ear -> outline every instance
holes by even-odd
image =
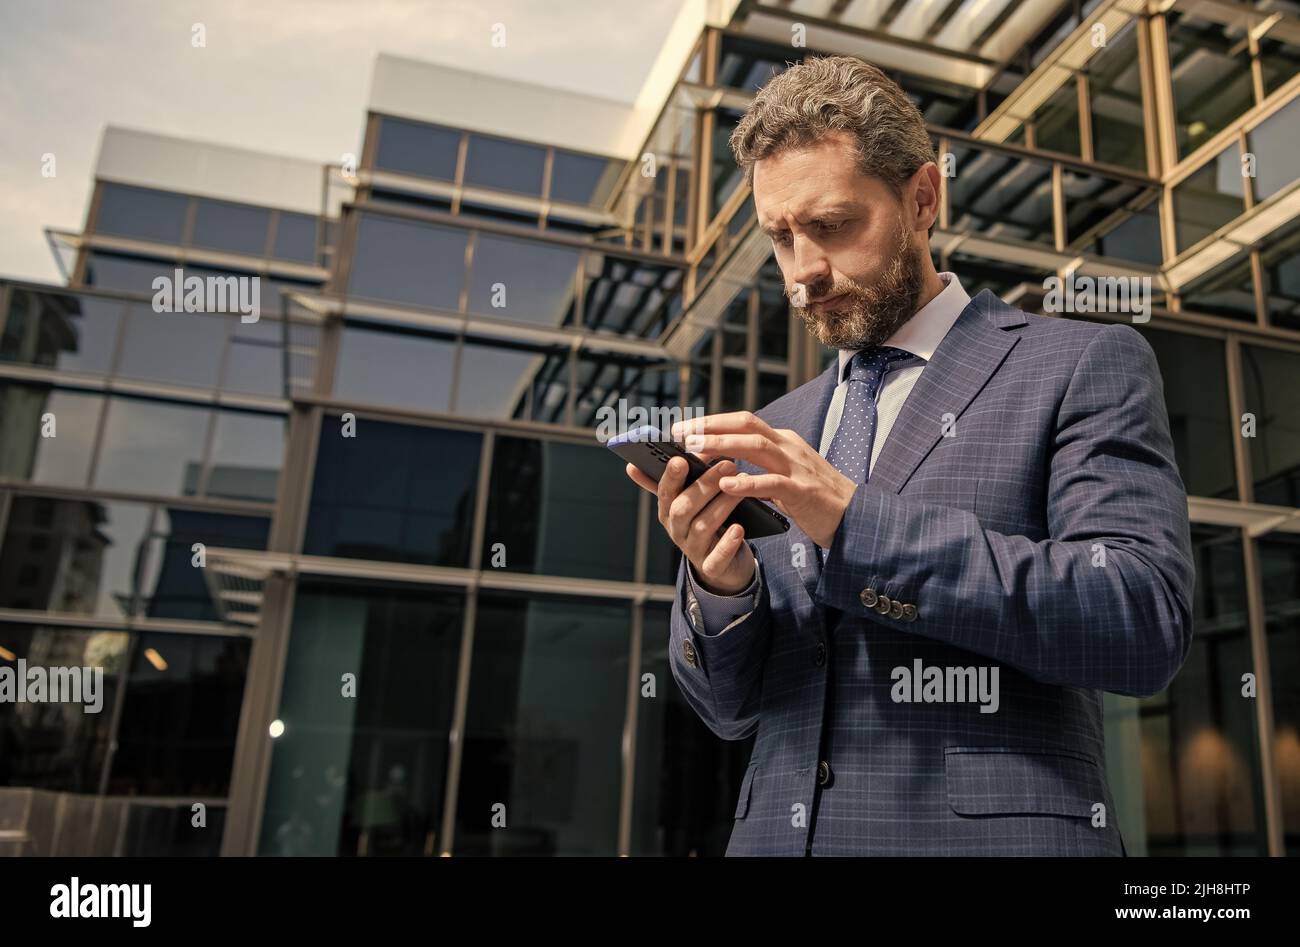
[[[928,231],[936,222],[939,217],[941,176],[937,165],[933,162],[927,162],[915,172],[906,192],[908,196],[904,209],[909,226],[915,231]]]

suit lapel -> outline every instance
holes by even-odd
[[[1002,329],[1025,324],[1024,314],[1003,302],[985,288],[965,307],[941,342],[911,391],[891,429],[871,472],[870,482],[891,493],[898,494],[924,459],[943,436],[945,417],[958,418],[1018,341],[1019,336]]]

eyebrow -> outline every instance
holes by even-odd
[[[818,209],[817,212],[807,218],[807,223],[814,223],[835,217],[853,213],[858,209],[856,205],[850,204],[838,204]],[[789,230],[782,223],[772,225],[760,225],[760,230],[765,234],[772,237]]]

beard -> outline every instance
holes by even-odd
[[[859,349],[880,345],[915,314],[923,285],[924,276],[919,256],[912,246],[908,229],[900,215],[898,219],[892,255],[878,278],[869,286],[847,278],[834,283],[830,278],[806,286],[807,296],[826,298],[843,294],[844,298],[835,302],[836,308],[814,312],[811,307],[792,305],[794,311],[821,344],[840,349]],[[793,294],[787,290],[787,297],[793,299]]]

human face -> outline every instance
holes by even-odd
[[[861,173],[852,140],[845,132],[834,132],[809,145],[786,148],[756,162],[753,177],[754,200],[760,226],[771,238],[792,306],[820,343],[838,348],[857,349],[883,343],[916,312],[931,260],[919,244],[933,220],[930,166],[916,174],[900,200],[882,179]]]

